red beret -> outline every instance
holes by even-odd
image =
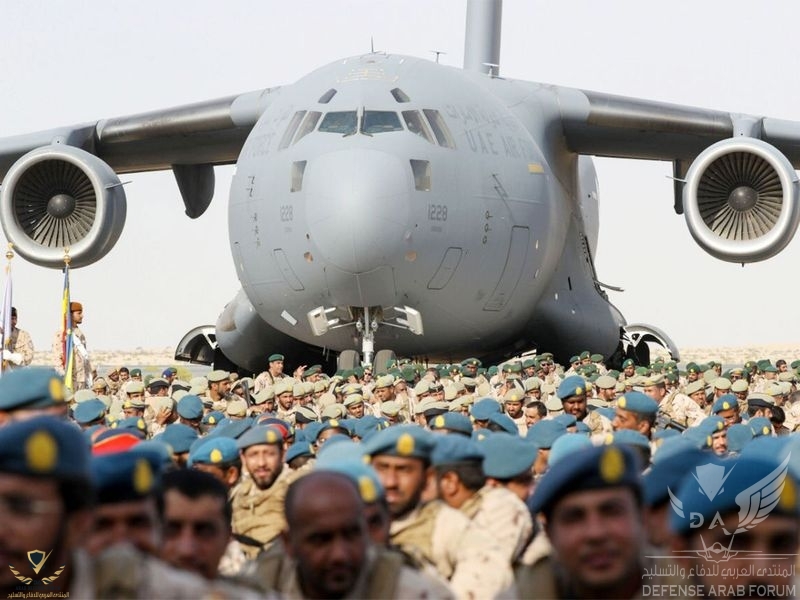
[[[70,305],[70,311],[73,312],[78,311],[82,311],[83,307],[81,303],[77,302],[71,302]]]

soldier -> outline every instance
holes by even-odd
[[[553,549],[551,555],[531,566],[522,566],[516,571],[516,583],[505,595],[516,598],[632,598],[641,592],[645,570],[644,548],[645,536],[642,519],[640,467],[633,453],[627,448],[611,445],[575,450],[567,459],[563,459],[539,481],[533,497],[533,510],[544,515],[546,532]]]
[[[705,392],[705,385],[703,381],[699,380],[687,385],[683,393],[666,394],[666,388],[656,376],[645,380],[644,392],[659,404],[659,412],[682,427],[692,427],[704,419],[706,415],[702,407],[706,404]]]
[[[617,396],[616,388],[618,381],[608,375],[600,375],[595,382],[595,386],[597,389],[597,399],[601,402],[603,406],[608,406],[616,400]]]
[[[18,313],[16,307],[11,307],[11,332],[3,338],[5,339],[2,355],[4,369],[9,368],[11,369],[30,365],[33,359],[34,353],[34,348],[31,337],[27,331],[17,328]]]
[[[521,436],[525,435],[527,431],[526,419],[523,410],[523,402],[524,394],[518,390],[512,389],[503,396],[503,404],[507,415],[514,423],[517,429],[517,433]]]
[[[209,386],[207,392],[207,397],[212,401],[212,410],[217,410],[224,411],[230,395],[230,389],[231,383],[229,378],[230,373],[223,370],[215,370],[208,373],[207,378]]]
[[[641,433],[650,441],[659,408],[655,400],[641,392],[632,391],[625,394],[618,399],[613,425],[615,430],[632,430]]]
[[[726,428],[741,422],[740,408],[736,398],[733,394],[727,394],[717,398],[712,407],[712,414],[717,416],[723,419]]]
[[[254,391],[257,392],[269,386],[274,386],[280,380],[284,378],[283,370],[284,368],[284,355],[275,353],[268,357],[268,369],[257,376],[255,382]]]
[[[533,400],[525,404],[525,414],[526,426],[528,430],[535,424],[547,416],[547,407],[541,401]]]
[[[358,485],[347,475],[339,472],[319,471],[310,474],[292,484],[286,497],[285,516],[288,528],[283,537],[287,558],[269,554],[257,564],[256,577],[266,587],[277,589],[285,598],[304,598],[451,598],[452,594],[443,584],[423,576],[404,565],[402,556],[370,545],[364,510],[364,496],[373,499],[376,493],[367,479],[360,479]]]
[[[277,406],[276,417],[292,424],[294,423],[294,408],[293,387],[292,380],[281,380],[273,386],[274,394],[277,401]]]
[[[430,454],[433,448],[433,434],[414,425],[398,425],[375,433],[365,443],[365,450],[372,458],[372,463],[385,489],[392,521],[390,531],[392,543],[425,564],[433,566],[443,578],[448,579],[457,597],[490,598],[510,582],[509,564],[489,534],[474,526],[465,515],[438,500],[422,501],[429,475]]]
[[[198,471],[183,469],[167,473],[162,478],[158,505],[163,534],[163,540],[160,546],[160,558],[176,568],[196,573],[209,580],[219,577],[219,567],[231,535],[231,512],[226,486],[212,475]]]
[[[249,476],[241,481],[231,493],[233,510],[233,532],[254,539],[264,547],[272,543],[278,536],[286,525],[283,515],[283,504],[287,488],[293,477],[289,469],[284,467],[284,440],[279,430],[271,426],[261,425],[250,429],[241,436],[237,443],[243,465]],[[249,558],[254,558],[258,552],[256,548],[246,547],[245,552]]]
[[[72,323],[72,346],[73,350],[72,375],[72,386],[73,391],[90,387],[92,379],[92,368],[89,357],[85,336],[79,327],[83,321],[83,308],[80,302],[71,302],[70,307]],[[64,332],[58,331],[53,342],[54,365],[57,371],[63,375],[67,364],[64,354],[65,348]]]
[[[587,383],[581,376],[569,376],[558,385],[557,395],[561,402],[565,413],[574,415],[577,420],[585,423],[589,428],[592,434],[609,433],[613,431],[612,422],[595,411],[588,412],[586,393],[587,389]]]

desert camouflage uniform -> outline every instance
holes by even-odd
[[[73,340],[73,392],[84,388],[90,387],[92,378],[92,370],[86,345],[86,339],[84,335],[76,325],[72,330]],[[65,373],[63,340],[62,332],[58,331],[55,336],[52,347],[54,358],[54,367],[62,376]]]
[[[594,411],[590,411],[582,422],[588,426],[592,435],[609,433],[613,432],[613,426],[610,420]]]
[[[513,563],[522,552],[530,540],[533,529],[533,525],[530,512],[524,503],[515,494],[504,487],[493,487],[485,486],[460,507],[461,512],[467,515],[478,529],[489,532],[509,564]]]
[[[490,533],[472,524],[465,514],[448,506],[441,501],[435,500],[418,507],[401,519],[392,521],[390,528],[390,542],[422,563],[433,567],[441,577],[448,580],[457,598],[479,599],[491,598],[511,583],[512,575],[509,562]]]
[[[674,393],[666,396],[661,402],[659,406],[659,411],[683,427],[688,428],[696,425],[706,417],[705,411],[699,407],[697,403],[688,396],[682,393]]]
[[[12,369],[30,365],[33,359],[34,353],[34,348],[32,340],[28,332],[14,327],[11,334],[6,340],[6,347],[10,352],[20,354],[22,360],[18,365],[10,361],[4,361],[3,367]]]

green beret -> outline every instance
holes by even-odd
[[[691,395],[697,392],[705,389],[705,382],[702,380],[698,380],[689,384],[685,387],[684,392],[687,395]]]
[[[577,355],[573,355],[569,360],[570,363],[573,363],[580,362],[581,358]]]
[[[604,360],[604,356],[601,354],[592,354],[590,358],[593,363],[596,363],[601,362]]]
[[[466,359],[461,362],[461,366],[465,366],[475,367],[477,368],[482,366],[482,364],[480,360],[476,358],[469,358],[467,359]]]
[[[284,355],[276,353],[275,354],[271,354],[268,358],[268,362],[280,361],[284,361],[285,359]]]
[[[591,356],[589,351],[584,351],[580,353],[580,359],[582,360],[586,359],[590,359]]]
[[[635,367],[635,364],[633,360],[631,359],[626,359],[622,364],[622,368],[624,369],[630,366]]]

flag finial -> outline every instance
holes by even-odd
[[[63,260],[66,267],[70,267],[69,266],[71,262],[71,258],[69,253],[70,249],[68,245],[67,247],[64,248],[64,255]]]

